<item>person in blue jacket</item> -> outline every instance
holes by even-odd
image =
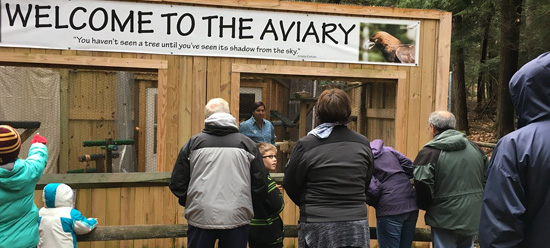
[[[275,145],[276,137],[274,127],[272,123],[264,118],[265,116],[265,106],[263,102],[255,102],[252,106],[254,110],[253,110],[251,118],[247,120],[242,122],[239,126],[239,132],[245,135],[257,143],[263,142],[268,143]]]
[[[548,183],[550,176],[550,54],[546,52],[528,63],[515,73],[509,83],[509,90],[518,118],[518,129],[501,138],[493,152],[486,175],[487,179],[484,194],[479,231],[479,241],[482,248],[499,247],[548,247],[550,243],[550,183]]]
[[[62,248],[77,248],[77,243],[76,234],[82,235],[91,232],[98,224],[97,219],[84,217],[81,212],[73,208],[74,204],[74,193],[71,187],[63,183],[50,183],[45,186],[43,191],[42,198],[45,206],[39,210],[39,230],[40,240],[37,248],[47,248],[51,247]]]
[[[18,158],[21,146],[21,139],[18,132],[12,127],[7,125],[0,125],[0,248],[23,248],[36,247],[39,241],[38,228],[38,210],[34,202],[34,194],[36,185],[42,175],[47,163],[48,153],[46,145],[47,139],[37,134],[32,139],[30,148],[27,159],[22,159]]]

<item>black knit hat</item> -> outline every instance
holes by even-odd
[[[21,146],[21,140],[18,132],[12,127],[8,125],[0,125],[0,165],[12,162],[16,160],[19,154]]]

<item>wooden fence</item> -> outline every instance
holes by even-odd
[[[72,174],[44,174],[36,187],[37,190],[41,190],[49,183],[57,183],[62,182],[69,185],[74,189],[110,188],[127,187],[137,187],[168,186],[170,181],[171,172],[160,172],[156,173],[94,173]],[[180,238],[187,237],[187,225],[181,224],[167,224],[163,225],[134,225],[112,226],[99,226],[87,235],[79,235],[77,239],[79,242],[90,241],[134,240],[139,239]],[[431,234],[429,229],[425,228],[417,228],[414,238],[415,241],[431,241]],[[297,237],[297,225],[284,225],[284,237]],[[279,183],[283,181],[283,173],[271,173],[271,177]],[[376,227],[370,227],[370,233],[371,239],[376,239]]]

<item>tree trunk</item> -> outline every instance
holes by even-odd
[[[451,111],[455,116],[457,121],[456,125],[456,129],[464,132],[468,134],[469,132],[467,113],[466,95],[465,76],[464,51],[463,46],[459,46],[459,47],[455,49],[454,62],[452,66],[453,70],[452,79],[452,102]],[[455,16],[453,23],[453,34],[457,34],[462,27],[462,16]]]
[[[499,138],[514,130],[513,120],[514,116],[514,112],[508,85],[510,79],[517,70],[518,63],[519,49],[520,22],[521,20],[521,6],[522,0],[502,0],[501,3],[501,27],[500,25],[501,34],[499,74],[499,82],[497,112],[496,128],[495,137]]]
[[[478,73],[477,88],[477,105],[476,110],[479,111],[483,108],[483,103],[486,98],[485,89],[486,91],[486,81],[488,80],[483,81],[483,75],[486,74],[486,71],[482,70]],[[482,49],[481,51],[480,66],[486,65],[485,64],[487,57],[488,44],[490,29],[490,25],[492,17],[492,15],[487,15],[486,24],[484,31],[484,35],[482,43]]]

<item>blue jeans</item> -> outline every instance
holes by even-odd
[[[388,216],[383,216],[377,217],[377,235],[378,243],[380,248],[409,248],[412,246],[413,238],[415,231],[416,224],[418,216],[418,210],[410,212],[404,214]]]
[[[467,235],[459,234],[450,230],[431,227],[431,231],[433,243],[434,248],[473,248],[474,239],[474,235]]]

